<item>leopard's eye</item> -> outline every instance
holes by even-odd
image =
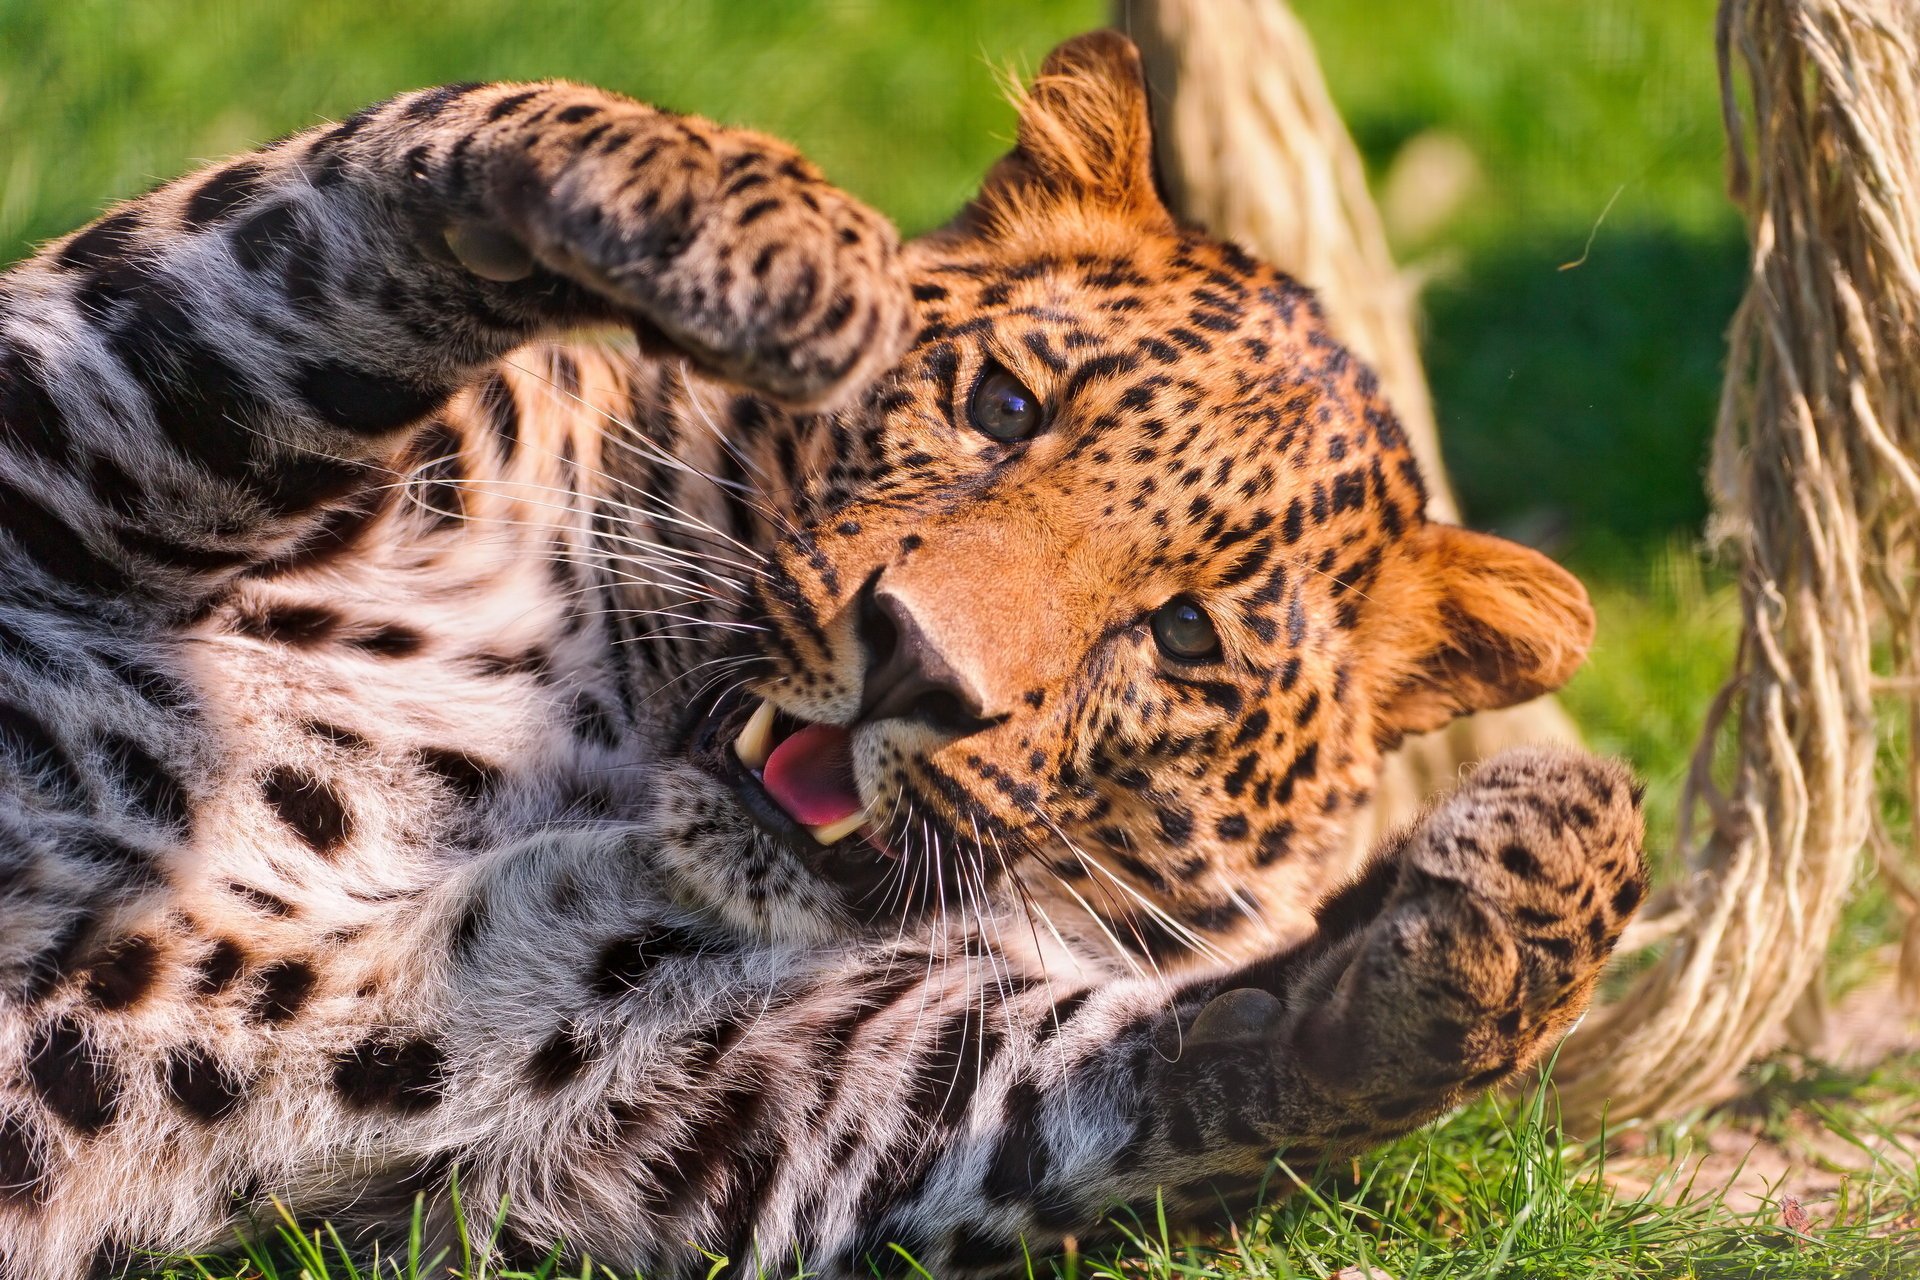
[[[1179,596],[1162,605],[1152,616],[1151,625],[1156,642],[1163,653],[1182,661],[1195,662],[1217,658],[1220,652],[1219,640],[1213,624],[1203,609],[1189,597]]]
[[[976,383],[969,400],[968,414],[971,425],[989,437],[1004,442],[1025,440],[1038,432],[1044,422],[1044,409],[1037,397],[1009,371],[996,363],[990,363]]]

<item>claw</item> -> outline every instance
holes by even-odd
[[[1216,996],[1204,1007],[1187,1033],[1186,1040],[1189,1045],[1260,1038],[1275,1025],[1284,1011],[1284,1005],[1269,992],[1255,988],[1236,988]]]
[[[444,235],[448,247],[465,268],[481,278],[498,282],[517,281],[531,275],[534,266],[532,258],[525,246],[502,230],[481,223],[461,222],[448,227]]]

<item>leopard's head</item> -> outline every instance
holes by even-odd
[[[1234,246],[1175,223],[1155,191],[1147,101],[1136,51],[1122,36],[1097,32],[1055,50],[1022,103],[1017,144],[953,224],[908,246],[921,327],[904,360],[856,405],[826,415],[767,415],[759,426],[769,563],[749,612],[757,670],[734,694],[702,704],[689,753],[704,768],[708,817],[724,810],[747,836],[729,864],[731,910],[764,928],[805,933],[818,918],[896,920],[902,912],[1021,891],[1059,925],[1165,959],[1210,945],[1228,951],[1288,934],[1341,870],[1338,852],[1349,816],[1368,800],[1383,748],[1470,711],[1510,705],[1561,685],[1585,655],[1593,619],[1578,581],[1535,551],[1428,520],[1414,457],[1371,372],[1332,336],[1310,291]]]

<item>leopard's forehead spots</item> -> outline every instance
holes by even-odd
[[[1031,257],[1007,265],[948,255],[921,262],[917,290],[922,322],[904,374],[935,394],[912,397],[957,428],[969,368],[990,357],[1009,367],[1057,409],[1056,430],[1071,437],[1070,458],[1085,452],[1102,465],[1174,472],[1182,488],[1214,493],[1232,489],[1249,502],[1272,490],[1281,467],[1337,470],[1347,492],[1366,480],[1368,461],[1381,456],[1395,467],[1394,482],[1420,489],[1401,434],[1371,372],[1333,338],[1310,291],[1234,248],[1193,235],[1146,242],[1130,259],[1091,254]],[[1209,468],[1189,455],[1207,451]]]
[[[1018,460],[966,427],[967,395],[990,361],[1009,368],[1049,406],[1050,428],[1016,453],[1045,463],[1087,516],[1121,517],[1136,528],[1219,539],[1237,519],[1273,525],[1293,540],[1330,517],[1377,503],[1380,530],[1394,537],[1425,503],[1420,478],[1372,374],[1333,340],[1309,291],[1233,248],[1190,235],[1151,242],[1131,259],[1086,253],[1036,256],[1005,264],[975,253],[927,255],[917,264],[921,327],[902,369],[875,398],[876,415],[858,429],[819,434],[828,508],[858,495],[907,500],[932,496],[969,464],[991,464],[973,483],[1019,473]],[[1195,568],[1206,558],[1203,549],[1168,545],[1145,552]]]
[[[1190,234],[1148,242],[1130,259],[1090,254],[1033,257],[1004,265],[951,257],[924,263],[919,286],[924,321],[890,405],[937,423],[966,460],[990,460],[989,481],[1004,489],[1019,475],[1042,473],[1057,516],[1113,542],[1140,575],[1177,577],[1186,589],[1228,592],[1241,611],[1237,620],[1265,644],[1287,623],[1266,607],[1279,604],[1286,574],[1276,555],[1325,578],[1334,596],[1364,591],[1385,547],[1420,519],[1426,496],[1403,432],[1382,398],[1374,375],[1333,339],[1310,291],[1233,247]],[[968,431],[964,419],[970,384],[991,361],[1011,369],[1049,406],[1049,427],[1012,456]],[[901,497],[952,482],[956,467],[908,439],[893,451],[886,480]],[[972,485],[945,501],[965,503],[978,488]]]

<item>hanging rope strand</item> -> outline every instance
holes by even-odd
[[[1752,248],[1749,293],[1735,316],[1712,465],[1715,512],[1709,535],[1740,567],[1744,629],[1727,689],[1738,709],[1733,780],[1688,858],[1682,921],[1657,963],[1620,1002],[1594,1012],[1560,1059],[1563,1099],[1573,1113],[1664,1114],[1709,1100],[1755,1055],[1778,1041],[1797,1002],[1817,992],[1823,958],[1878,822],[1876,695],[1914,697],[1915,528],[1920,527],[1920,263],[1920,18],[1908,0],[1722,0],[1718,44],[1735,195],[1749,220]],[[1697,803],[1725,741],[1710,727],[1699,742],[1687,806]],[[1875,675],[1875,640],[1883,640],[1892,669]],[[1740,84],[1750,93],[1751,123],[1740,107]],[[1906,954],[1920,952],[1911,918]]]

